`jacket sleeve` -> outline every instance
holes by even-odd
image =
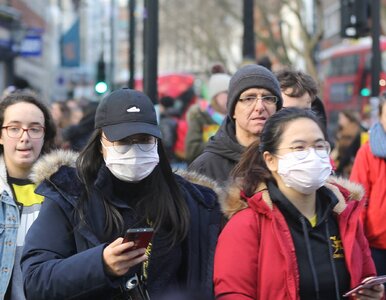
[[[184,270],[185,275],[181,276],[186,278],[186,285],[188,289],[198,292],[203,299],[213,299],[213,272],[214,254],[222,220],[222,216],[216,194],[212,189],[196,184],[179,179],[184,196],[190,212],[190,223],[188,235],[183,244],[182,249],[184,249],[184,255],[186,259]]]
[[[207,168],[208,164],[208,154],[205,152],[200,155],[192,162],[188,165],[188,171],[194,172],[205,175],[211,178],[212,178],[210,173],[211,173],[209,169]]]
[[[375,276],[376,274],[376,269],[372,258],[371,253],[369,246],[368,241],[365,235],[362,224],[361,222],[358,222],[358,224],[356,236],[356,240],[358,243],[361,249],[360,254],[361,252],[363,256],[362,261],[362,276],[361,281],[366,278],[371,276]]]
[[[160,128],[162,135],[162,141],[163,145],[167,151],[168,155],[169,154],[173,153],[173,148],[177,139],[177,121],[171,117],[167,116],[161,118],[160,123]]]
[[[203,140],[203,125],[201,121],[202,117],[199,116],[200,113],[198,104],[197,106],[193,106],[187,115],[188,129],[185,142],[186,155],[186,159],[190,162],[194,160],[197,156],[201,154],[206,144]]]
[[[216,249],[214,265],[214,286],[216,299],[227,300],[239,300],[256,299],[256,291],[258,260],[257,256],[259,244],[257,223],[255,215],[251,209],[245,209],[233,216],[224,228],[220,235]]]
[[[369,145],[366,144],[360,148],[357,153],[354,161],[350,176],[350,181],[358,183],[362,185],[365,191],[365,195],[364,199],[366,203],[369,201],[369,197],[371,193],[370,174],[370,165],[369,161],[368,156],[370,149]],[[366,210],[367,205],[366,204],[364,210],[362,214],[362,219],[365,224]]]
[[[80,298],[106,288],[110,282],[108,277],[105,273],[103,264],[102,253],[105,245],[102,244],[98,246],[79,253],[77,253],[73,232],[74,229],[60,207],[53,200],[45,199],[38,217],[31,227],[26,237],[25,245],[21,262],[24,281],[24,288],[26,293],[27,299],[67,299]]]
[[[355,158],[350,176],[350,180],[360,184],[364,187],[366,194],[366,198],[367,200],[371,192],[371,187],[369,179],[370,166],[367,153],[371,150],[370,149],[368,144],[362,146],[358,151]]]

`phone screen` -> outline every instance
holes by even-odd
[[[135,228],[133,229],[128,229],[124,237],[123,243],[131,241],[134,242],[134,246],[129,250],[133,250],[141,248],[147,248],[152,238],[153,234],[153,229],[151,228]]]
[[[343,295],[343,297],[347,297],[360,290],[360,289],[369,288],[370,288],[375,285],[380,284],[386,283],[386,275],[382,275],[384,276],[378,276],[369,278],[365,280],[360,284],[354,288]]]

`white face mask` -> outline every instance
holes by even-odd
[[[306,194],[310,194],[314,192],[319,188],[324,185],[327,179],[330,175],[332,169],[329,156],[322,158],[317,155],[314,148],[310,148],[307,157],[303,159],[296,158],[294,154],[291,152],[279,157],[278,168],[278,173],[286,186],[292,188],[301,193]]]
[[[116,146],[104,146],[102,142],[103,148],[105,148],[107,152],[105,158],[104,158],[106,165],[114,176],[122,181],[133,182],[141,181],[149,175],[159,163],[159,156],[157,150],[157,145],[139,144]],[[115,150],[120,148],[126,152],[121,153]],[[142,150],[150,147],[152,148],[148,151]]]

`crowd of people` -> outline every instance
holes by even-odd
[[[379,120],[367,130],[353,111],[341,111],[335,133],[328,132],[328,121],[315,79],[304,72],[288,68],[273,72],[268,64],[251,64],[240,67],[233,75],[218,66],[209,73],[207,99],[192,96],[192,90],[185,91],[180,100],[166,95],[160,99],[158,114],[151,99],[141,91],[123,88],[108,92],[100,102],[85,100],[54,101],[48,105],[35,93],[27,89],[7,91],[0,101],[0,194],[0,299],[22,300],[27,299],[231,299],[342,299],[343,295],[377,275],[386,275],[386,231],[384,223],[386,190],[384,180],[386,173],[386,94],[380,95]],[[384,299],[384,286],[381,280],[372,285],[364,285],[349,296],[353,299]],[[151,241],[138,248],[137,240],[124,238],[128,229],[153,232]],[[368,130],[368,140],[364,141],[363,136]]]

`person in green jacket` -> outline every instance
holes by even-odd
[[[227,101],[229,81],[230,81],[231,76],[225,73],[216,73],[211,76],[208,83],[208,93],[209,103],[205,101],[201,101],[190,108],[187,114],[188,126],[188,130],[185,142],[186,148],[186,157],[188,162],[192,162],[197,156],[201,154],[211,136],[215,134],[219,128],[227,112]]]

